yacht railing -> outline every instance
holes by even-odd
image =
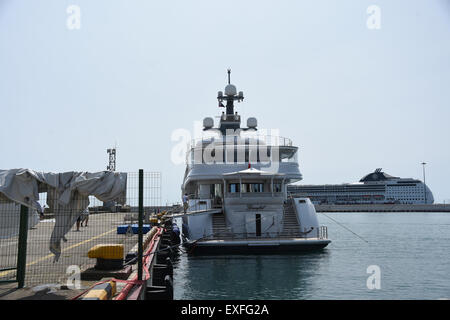
[[[200,201],[202,200],[198,201],[193,205],[189,205],[188,207],[188,211],[196,211],[207,210],[209,209],[207,201]]]
[[[241,193],[238,192],[234,193],[226,193],[225,198],[247,198],[256,197],[261,198],[280,197],[284,197],[284,193],[282,192],[243,192]]]
[[[190,204],[186,207],[188,212],[205,210],[216,209],[220,208],[223,209],[223,201],[218,202],[217,198],[211,197],[201,197],[201,199],[198,195],[194,194],[189,194],[188,197],[189,200],[197,200],[194,204]]]
[[[328,239],[328,231],[326,226],[320,226],[318,229],[318,238],[321,239]]]
[[[292,140],[288,138],[280,136],[266,135],[256,135],[254,136],[240,136],[239,139],[242,143],[248,141],[249,145],[256,145],[258,140],[258,145],[277,146],[293,146]],[[230,144],[234,144],[234,136],[223,136],[221,137],[205,137],[193,139],[191,141],[191,147],[196,146],[200,143],[203,144],[208,144],[213,142],[218,143],[224,142],[222,143],[226,145]]]
[[[216,232],[213,234],[203,236],[202,240],[265,240],[263,239],[272,240],[276,240],[278,239],[283,240],[295,238],[309,239],[328,240],[327,226],[320,226],[317,230],[316,237],[314,234],[297,231],[270,232],[262,232],[259,236],[255,233],[235,233],[229,228]]]

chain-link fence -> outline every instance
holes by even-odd
[[[4,282],[12,282],[17,280],[17,271],[19,244],[18,240],[21,212],[21,205],[1,198],[0,203],[0,280]],[[34,226],[39,220],[39,214],[36,219],[36,212],[30,212],[30,218],[27,225]]]
[[[86,197],[77,198],[76,191],[71,198],[72,206],[56,210],[49,193],[40,194],[40,202],[44,209],[43,213],[4,199],[0,201],[0,287],[5,283],[20,281],[21,272],[24,276],[23,281],[26,287],[30,287],[44,284],[66,284],[68,279],[75,273],[83,271],[95,266],[95,259],[88,258],[87,253],[94,246],[98,244],[123,244],[125,254],[136,245],[138,238],[137,231],[139,195],[139,176],[137,172],[127,173],[126,199],[122,199],[122,204],[116,201],[102,202],[90,195],[88,210],[84,210],[86,203]],[[157,210],[161,204],[161,174],[157,172],[144,172],[143,179],[143,188],[144,222],[149,220],[149,216]],[[20,232],[21,221],[21,209],[26,208],[28,217],[27,221],[28,227],[26,232]],[[23,245],[21,255],[20,245]],[[60,246],[57,245],[59,239]]]

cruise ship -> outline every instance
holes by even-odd
[[[191,142],[186,155],[186,169],[181,189],[186,211],[179,215],[182,219],[182,240],[189,254],[199,254],[292,252],[321,249],[330,243],[325,225],[320,227],[314,206],[307,197],[288,197],[287,184],[302,180],[297,159],[298,147],[294,146],[290,139],[261,134],[257,124],[257,119],[252,117],[248,118],[246,127],[241,127],[241,117],[234,109],[234,103],[244,101],[243,91],[238,93],[236,87],[230,83],[230,70],[228,70],[228,84],[223,92],[219,91],[217,98],[220,107],[224,108],[217,127],[214,127],[214,118],[206,117],[203,122],[203,136]]]
[[[317,185],[298,185],[292,184],[287,187],[288,193],[294,196],[308,197],[314,204],[430,204],[434,203],[433,195],[430,189],[421,181],[416,179],[395,177],[383,172],[380,167],[373,172],[368,174],[361,178],[359,182],[355,183],[343,184]]]

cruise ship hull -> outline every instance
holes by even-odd
[[[416,179],[395,177],[385,173],[380,168],[363,177],[360,181],[356,183],[321,185],[288,185],[288,191],[292,196],[308,197],[316,205],[376,205],[387,204],[394,205],[398,204],[409,205],[417,205],[434,204],[434,198],[432,192],[424,182]]]

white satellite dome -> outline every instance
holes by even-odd
[[[204,118],[203,123],[204,128],[208,129],[213,127],[214,126],[214,122],[213,118],[209,117],[205,117],[207,118]]]
[[[252,128],[256,128],[257,126],[257,119],[253,117],[251,117],[247,119],[247,127]]]
[[[225,95],[230,96],[235,96],[237,94],[237,90],[235,86],[231,84],[228,84],[225,88]]]

